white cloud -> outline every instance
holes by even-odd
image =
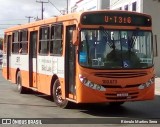
[[[38,17],[41,18],[41,3],[37,3],[36,0],[4,0],[0,0],[0,32],[0,36],[3,36],[3,29],[8,27],[12,25],[5,25],[8,24],[23,24],[28,22],[28,18],[27,20],[26,16]],[[57,10],[52,4],[48,3],[44,3],[44,18],[48,18],[52,16],[59,15],[61,14],[57,11]],[[63,10],[66,9],[67,5],[67,0],[50,0],[59,10]],[[43,1],[41,0],[37,0],[38,1]],[[49,1],[47,0],[42,0],[45,1]],[[33,21],[34,19],[30,20]]]

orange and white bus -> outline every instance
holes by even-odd
[[[154,94],[155,84],[154,80],[155,74],[153,62],[153,52],[152,29],[152,25],[151,16],[140,13],[125,11],[118,11],[104,10],[102,11],[91,11],[68,14],[27,24],[16,26],[5,30],[4,49],[3,63],[2,72],[4,77],[12,82],[17,84],[18,91],[21,93],[27,92],[27,89],[32,89],[47,95],[51,95],[58,106],[65,108],[69,106],[70,102],[79,103],[100,103],[107,102],[111,104],[119,105],[129,101],[141,101],[154,99]]]

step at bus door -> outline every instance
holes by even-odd
[[[65,85],[66,89],[66,95],[68,98],[69,94],[70,94],[74,95],[75,93],[75,84],[76,86],[75,78],[76,72],[75,74],[76,66],[75,61],[76,59],[75,46],[73,45],[72,38],[73,29],[75,29],[75,26],[69,26],[67,27],[66,40],[66,47],[65,62],[65,81],[66,87]]]
[[[30,36],[29,51],[29,86],[32,87],[37,88],[37,46],[38,32],[36,31],[32,31],[31,33],[30,31]]]

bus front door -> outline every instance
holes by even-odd
[[[75,81],[75,77],[76,73],[75,75],[76,63],[75,65],[76,55],[75,48],[76,48],[73,44],[72,39],[72,35],[73,31],[75,28],[75,26],[69,26],[67,27],[66,40],[66,47],[65,62],[65,84],[66,90],[65,94],[66,92],[66,97],[69,97],[69,94],[75,95],[75,87],[76,83]],[[74,99],[73,97],[72,99]]]
[[[11,38],[12,40],[11,35],[8,35],[7,38],[7,79],[10,80],[11,78]]]
[[[38,32],[36,31],[32,31],[31,33],[30,31],[30,36],[29,51],[29,86],[35,88],[37,88],[37,46]]]

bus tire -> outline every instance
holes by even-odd
[[[62,108],[68,108],[69,106],[69,101],[65,99],[62,99],[62,92],[60,83],[59,79],[56,79],[55,83],[54,81],[53,91],[53,93],[52,91],[54,101],[56,104],[58,106]]]
[[[109,105],[114,107],[118,107],[122,105],[123,104],[125,103],[123,102],[110,102]]]
[[[17,90],[20,94],[24,94],[26,91],[25,87],[22,86],[22,78],[20,72],[20,70],[17,74]]]

